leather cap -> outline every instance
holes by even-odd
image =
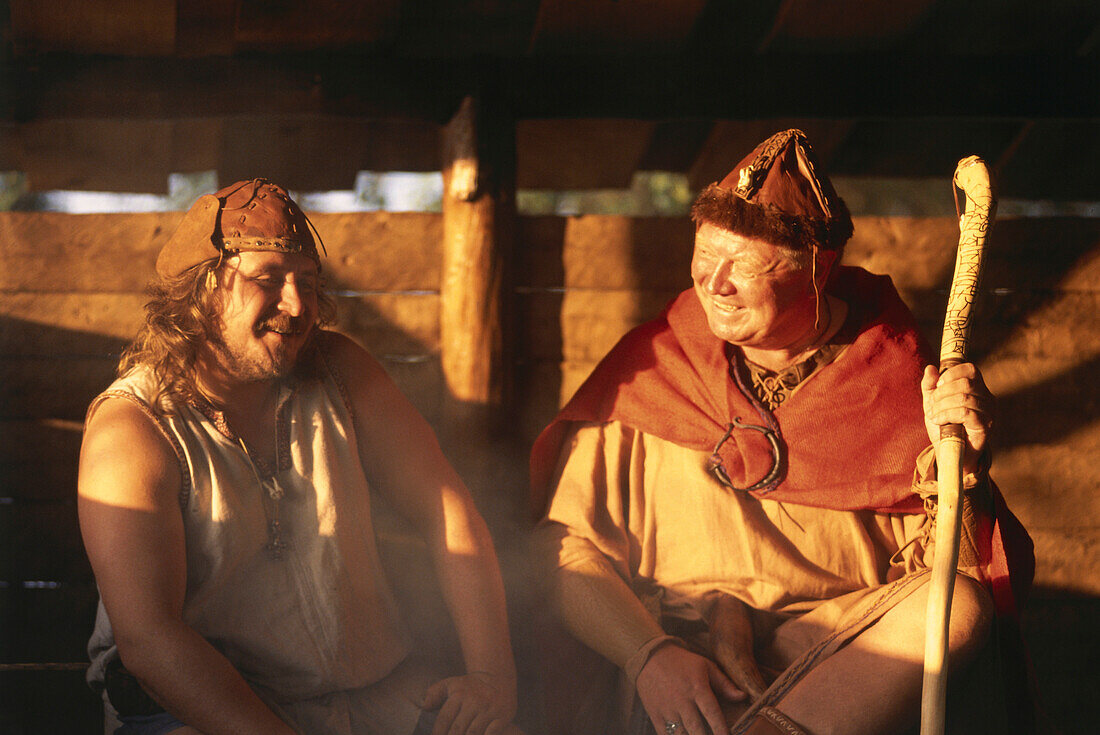
[[[790,129],[773,135],[760,144],[721,181],[706,188],[695,202],[692,213],[697,224],[708,222],[732,231],[799,249],[812,247],[840,250],[852,233],[851,217],[845,204],[817,163],[816,156],[802,130]]]
[[[303,254],[311,258],[320,268],[320,260],[312,228],[305,215],[285,189],[265,179],[253,179],[234,183],[211,195],[204,195],[193,204],[158,256],[156,268],[159,275],[166,278],[178,276],[188,269],[208,259],[249,251],[272,251]]]

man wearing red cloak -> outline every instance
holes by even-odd
[[[950,663],[956,673],[980,656],[997,610],[1010,619],[1034,569],[1030,543],[988,476],[992,399],[975,365],[963,364],[939,374],[914,322],[888,278],[837,265],[853,227],[846,207],[818,165],[803,132],[789,129],[764,141],[721,182],[706,188],[693,207],[696,235],[691,271],[694,286],[675,299],[660,317],[625,336],[537,441],[532,453],[532,483],[540,519],[535,547],[548,572],[553,612],[571,638],[598,655],[587,670],[566,654],[574,689],[557,687],[563,672],[548,671],[549,707],[556,726],[573,732],[688,733],[897,733],[915,723],[920,697],[925,601],[931,560],[936,487],[931,440],[945,423],[961,424],[966,429],[964,535],[951,622]],[[555,696],[575,701],[565,718]]]

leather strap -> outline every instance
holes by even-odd
[[[758,710],[753,723],[744,735],[812,735],[781,712],[773,707],[766,706]]]

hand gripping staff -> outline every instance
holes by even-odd
[[[927,601],[925,650],[920,735],[939,735],[944,732],[947,676],[946,669],[950,613],[960,542],[960,500],[962,484],[962,458],[965,445],[965,430],[960,424],[942,426],[936,449],[938,492],[937,527],[931,584]],[[980,275],[983,251],[995,206],[988,170],[982,158],[972,156],[959,161],[952,182],[965,194],[965,208],[960,220],[960,236],[954,273],[949,295],[941,345],[940,372],[965,361],[973,307]]]

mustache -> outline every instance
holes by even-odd
[[[282,314],[266,318],[260,325],[261,329],[298,335],[306,332],[312,325],[312,321],[300,316],[296,317]]]

